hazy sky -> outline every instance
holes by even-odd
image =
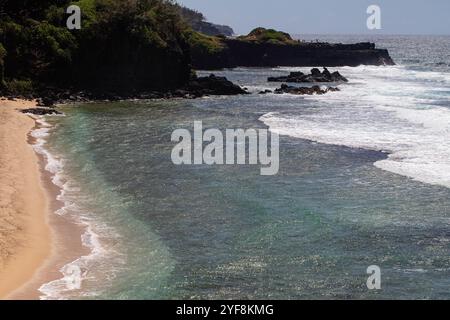
[[[179,3],[202,12],[210,22],[230,25],[239,34],[245,34],[257,26],[276,28],[294,34],[354,34],[371,33],[394,34],[450,34],[450,0],[298,0],[279,0],[275,1],[261,0],[178,0]],[[381,9],[382,30],[372,31],[367,29],[366,22],[368,15],[366,11],[368,6],[373,4],[379,5]]]

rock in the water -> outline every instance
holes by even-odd
[[[267,89],[266,90],[260,91],[259,94],[266,94],[271,93],[274,91]]]
[[[343,76],[337,71],[334,72],[330,75],[333,82],[348,82],[348,79]]]
[[[62,114],[62,113],[52,108],[31,108],[27,109],[24,109],[20,111],[23,113],[28,113],[36,115],[57,115]]]
[[[244,89],[228,80],[224,77],[218,77],[213,74],[207,77],[201,77],[195,78],[191,80],[187,87],[187,91],[197,96],[208,95],[226,95],[249,94]]]
[[[312,69],[311,70],[311,75],[315,77],[320,77],[321,75],[321,73],[319,69],[318,68],[314,68]]]
[[[287,93],[291,94],[300,95],[311,95],[315,94],[320,95],[324,94],[328,92],[340,91],[340,89],[336,87],[321,88],[320,86],[306,87],[299,87],[289,86],[286,84],[282,84],[280,88],[276,89],[274,93],[279,94]]]
[[[37,99],[37,105],[40,106],[49,107],[54,105],[55,104],[55,100],[52,98],[48,97],[45,97]]]
[[[348,82],[348,80],[337,71],[332,73],[326,68],[324,68],[323,72],[316,68],[311,69],[311,74],[307,75],[301,72],[291,72],[288,76],[274,77],[269,77],[268,80],[270,82],[280,82],[301,83],[305,83],[328,82]]]

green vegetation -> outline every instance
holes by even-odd
[[[27,91],[34,87],[49,86],[108,91],[150,90],[155,89],[165,90],[178,87],[186,83],[191,75],[189,47],[186,36],[189,29],[172,2],[164,0],[82,0],[78,1],[58,0],[16,0],[12,1],[0,1],[0,80],[3,91],[8,88],[12,91]],[[70,4],[76,4],[82,8],[82,30],[69,30],[65,27],[68,16],[65,11]]]
[[[94,91],[109,93],[125,94],[153,90],[165,91],[182,87],[188,82],[192,75],[191,64],[210,66],[226,64],[230,41],[283,45],[300,43],[291,38],[288,34],[271,29],[257,28],[247,35],[231,41],[222,35],[211,36],[193,30],[211,27],[201,13],[182,7],[171,0],[80,0],[76,1],[64,0],[10,0],[0,2],[0,94],[11,94],[28,93],[49,88]],[[69,16],[65,9],[72,4],[78,5],[81,9],[81,30],[67,30],[66,23]]]
[[[179,11],[182,17],[188,24],[192,26],[200,23],[206,20],[205,16],[202,13],[192,9],[176,4],[175,5]]]
[[[186,36],[190,45],[192,52],[210,54],[215,54],[225,49],[226,45],[222,42],[223,38],[219,37],[212,36],[208,36],[204,34],[190,30],[186,31]]]
[[[14,79],[4,84],[6,85],[5,86],[5,90],[10,94],[15,95],[28,95],[33,93],[35,89],[33,84],[31,80],[18,80]]]
[[[261,27],[253,30],[247,35],[238,37],[239,40],[251,42],[261,43],[284,44],[298,44],[298,41],[292,39],[290,35],[286,33],[272,29],[266,29]]]

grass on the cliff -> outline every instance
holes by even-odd
[[[259,28],[253,29],[248,35],[238,37],[238,39],[243,41],[260,43],[283,44],[299,44],[299,41],[293,40],[291,36],[287,33],[271,29]]]
[[[221,38],[213,36],[209,36],[192,30],[186,32],[187,38],[191,48],[191,50],[199,51],[210,54],[214,54],[220,52],[225,48],[225,44],[221,40]]]

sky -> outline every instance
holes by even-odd
[[[275,1],[261,0],[178,0],[179,3],[203,13],[210,22],[229,25],[234,29],[236,34],[246,34],[256,27],[270,27],[293,34],[430,34],[450,34],[450,0],[279,0]],[[366,11],[370,5],[378,5],[381,10],[381,30],[368,30],[366,22],[369,16]]]

